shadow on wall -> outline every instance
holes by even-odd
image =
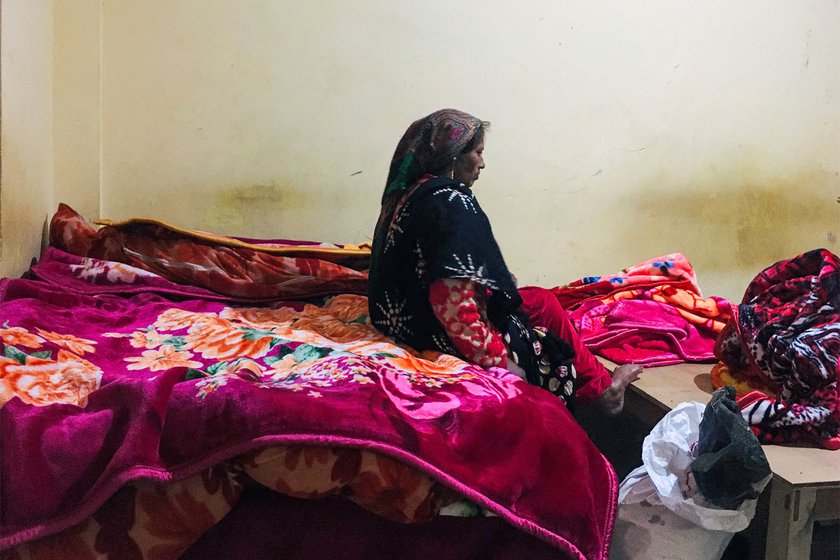
[[[281,210],[286,213],[299,211],[312,203],[306,192],[295,188],[291,180],[284,184],[276,182],[229,188],[218,192],[207,198],[208,206],[203,216],[206,224],[215,232],[224,232],[230,235],[245,235],[251,237],[275,237],[277,232],[277,224],[273,223],[281,214]]]
[[[263,183],[221,186],[194,195],[190,200],[198,200],[198,227],[217,233],[253,238],[272,239],[283,238],[324,242],[355,243],[369,241],[373,226],[370,220],[378,215],[378,197],[373,199],[377,205],[367,204],[364,191],[368,186],[359,187],[359,180],[325,183],[319,178],[306,174],[300,174],[284,178],[279,178]]]
[[[641,250],[656,251],[660,254],[678,251],[686,255],[698,270],[717,272],[738,272],[750,276],[780,260],[821,246],[838,253],[840,230],[840,204],[836,195],[840,189],[840,177],[833,173],[815,172],[784,180],[749,183],[745,181],[721,182],[711,185],[690,182],[684,179],[670,183],[665,181],[648,188],[636,187],[629,196],[621,197],[614,201],[618,210],[635,218],[623,221],[615,233],[617,238],[626,239]]]

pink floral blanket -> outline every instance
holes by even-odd
[[[369,326],[366,298],[348,293],[319,300],[320,304],[289,301],[259,308],[205,287],[173,282],[150,271],[124,263],[83,257],[49,248],[25,279],[0,279],[0,550],[78,526],[129,484],[184,481],[226,461],[274,445],[356,449],[373,452],[409,466],[551,544],[569,558],[606,559],[615,510],[617,483],[612,469],[558,399],[499,370],[489,372],[444,354],[416,352],[396,345]]]
[[[635,363],[647,366],[661,366],[690,361],[710,361],[714,359],[713,347],[717,336],[731,316],[731,305],[727,300],[715,296],[703,297],[693,268],[686,257],[679,253],[673,253],[641,262],[612,275],[581,278],[567,285],[551,288],[554,294],[567,311],[582,340],[590,350],[616,363]]]

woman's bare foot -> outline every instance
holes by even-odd
[[[638,378],[641,374],[643,370],[641,366],[633,364],[624,364],[615,368],[612,373],[612,385],[606,389],[599,399],[598,404],[600,409],[610,416],[618,415],[623,409],[625,393],[627,386]]]

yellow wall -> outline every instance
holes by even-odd
[[[693,261],[705,293],[738,299],[754,273],[772,262],[821,245],[837,252],[840,218],[840,1],[724,0],[662,2],[648,5],[618,0],[594,3],[549,0],[521,3],[368,0],[364,2],[252,0],[236,3],[219,0],[55,1],[54,138],[53,152],[56,192],[49,206],[63,199],[89,217],[153,216],[185,226],[237,235],[360,242],[370,238],[390,156],[401,133],[412,120],[440,107],[455,106],[494,122],[485,153],[488,166],[476,188],[511,268],[523,282],[552,286],[586,275],[610,272],[648,257],[681,250]],[[4,0],[3,40],[6,44],[8,4],[22,6],[24,1]],[[8,187],[2,184],[4,224]],[[3,103],[4,140],[8,107]]]
[[[0,39],[0,106],[2,110],[2,122],[0,126],[0,163],[2,167],[0,178],[0,276],[18,276],[27,268],[32,258],[39,254],[46,219],[52,204],[52,155],[50,147],[52,140],[52,17],[51,2],[44,0],[19,1],[5,0],[2,4]]]
[[[100,92],[100,56],[101,52],[100,31],[100,0],[54,0],[54,97],[53,116],[54,190],[53,209],[61,200],[71,203],[75,210],[87,217],[96,218],[100,216],[100,133],[101,115]]]

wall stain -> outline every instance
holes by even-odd
[[[293,180],[287,181],[273,181],[269,183],[230,187],[210,193],[201,193],[201,197],[212,197],[207,202],[208,206],[204,216],[204,227],[216,232],[237,235],[257,236],[278,229],[267,223],[267,216],[280,221],[283,215],[309,207],[316,204],[307,193],[293,185]]]
[[[635,247],[662,253],[678,251],[686,255],[697,269],[699,262],[707,270],[745,270],[755,273],[781,259],[792,257],[811,248],[824,247],[836,253],[838,249],[837,236],[840,229],[840,209],[834,200],[840,183],[833,173],[817,171],[771,180],[744,180],[718,181],[708,184],[683,178],[670,183],[662,177],[651,187],[637,186],[629,193],[616,199],[616,212],[631,213],[636,219],[616,222],[615,237]]]

